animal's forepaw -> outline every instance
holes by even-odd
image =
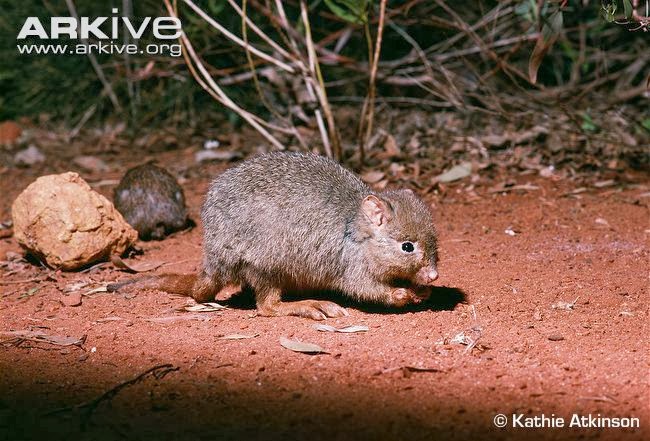
[[[413,303],[418,303],[419,301],[416,293],[412,290],[405,288],[396,288],[390,292],[389,299],[389,303],[394,306],[398,307],[402,307],[408,304]]]
[[[431,293],[431,289],[428,287],[417,287],[413,289],[409,288],[396,288],[391,291],[389,297],[389,304],[398,307],[402,307],[411,304],[418,304],[428,299]]]

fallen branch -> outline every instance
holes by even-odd
[[[131,379],[121,383],[106,391],[97,397],[93,399],[76,405],[59,408],[45,413],[45,416],[56,414],[63,412],[75,410],[81,410],[84,414],[84,421],[91,416],[94,411],[103,401],[110,400],[119,393],[122,389],[140,382],[146,377],[151,374],[157,380],[164,378],[168,373],[179,370],[179,367],[175,367],[171,364],[162,364],[150,368]]]

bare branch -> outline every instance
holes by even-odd
[[[190,0],[181,0],[191,8],[202,18],[212,26],[221,32],[225,36],[240,46],[247,49],[260,58],[265,60],[290,73],[294,73],[295,69],[291,66],[271,56],[248,44],[238,37],[233,34],[220,24],[213,19],[195,4]]]

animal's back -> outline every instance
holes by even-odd
[[[125,218],[127,222],[137,230],[142,238],[162,239],[165,235],[183,228],[187,222],[187,214],[184,195],[182,189],[171,174],[166,170],[149,163],[129,169],[115,190],[114,195],[115,206]]]
[[[316,155],[293,153],[272,153],[259,156],[225,172],[212,183],[202,210],[205,239],[205,268],[209,273],[216,272],[224,279],[239,279],[242,271],[255,271],[283,286],[299,288],[332,288],[331,283],[340,277],[344,269],[341,258],[347,227],[356,215],[360,202],[371,191],[359,178],[333,161]]]

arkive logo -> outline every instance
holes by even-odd
[[[155,38],[165,40],[170,40],[179,38],[181,34],[181,23],[179,19],[174,17],[145,17],[139,25],[132,22],[130,18],[116,15],[109,17],[103,16],[93,18],[87,17],[51,17],[49,34],[38,17],[27,17],[16,39],[21,40],[31,37],[37,37],[42,40],[57,39],[66,36],[71,39],[87,39],[91,37],[100,40],[114,40],[119,38],[120,30],[125,28],[132,38],[136,40],[141,38],[150,26]],[[106,22],[110,22],[110,30],[100,29]],[[111,12],[117,15],[119,9],[113,8]]]
[[[169,41],[178,39],[182,33],[181,21],[177,18],[165,16],[161,17],[146,17],[140,21],[134,21],[128,17],[118,16],[118,8],[112,8],[112,16],[89,17],[83,16],[79,18],[73,12],[74,17],[50,17],[48,27],[37,17],[27,17],[18,34],[16,48],[21,55],[51,55],[58,56],[81,55],[93,56],[93,54],[108,55],[130,54],[182,56],[181,43]],[[154,38],[162,41],[139,45],[140,40],[146,32],[152,32]]]

